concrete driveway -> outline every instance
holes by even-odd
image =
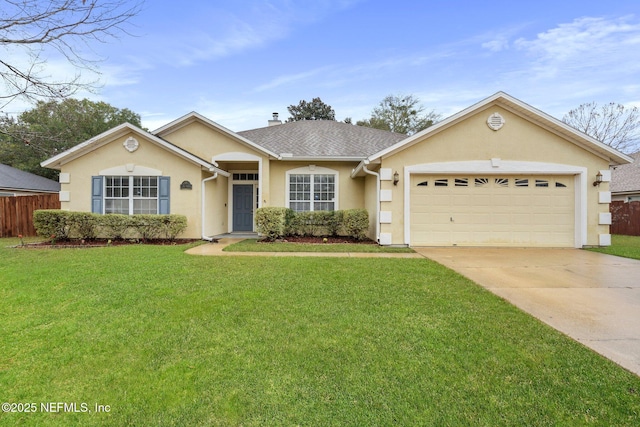
[[[413,248],[419,253],[460,273],[527,312],[636,374],[640,376],[640,261],[628,259],[576,249],[448,248]]]

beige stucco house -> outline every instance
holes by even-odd
[[[149,133],[127,123],[95,137],[43,162],[43,166],[60,170],[62,209],[108,213],[171,213],[187,215],[189,225],[185,237],[208,237],[236,231],[254,231],[254,209],[265,206],[285,206],[297,210],[332,210],[366,207],[370,215],[369,236],[383,245],[438,246],[501,246],[576,247],[610,245],[610,166],[629,163],[632,159],[550,116],[506,94],[499,92],[419,133],[409,136],[330,121],[281,123],[276,117],[264,128],[235,133],[194,112]]]

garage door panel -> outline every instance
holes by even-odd
[[[410,225],[412,246],[426,245],[548,246],[573,247],[575,235],[575,194],[573,177],[531,176],[433,177],[432,175],[412,176]],[[447,179],[448,187],[436,187],[432,185],[436,179],[441,182]],[[417,187],[417,183],[427,181],[429,185]],[[456,186],[455,182],[468,184]],[[557,187],[556,182],[562,183]]]

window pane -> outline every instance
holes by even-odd
[[[105,213],[116,213],[129,214],[129,202],[128,198],[129,190],[129,177],[114,176],[105,177]]]
[[[314,210],[334,210],[335,186],[335,176],[326,174],[318,175],[314,175],[314,201],[331,201],[331,203],[314,203]]]
[[[334,209],[334,202],[314,202],[314,211],[320,211],[318,210],[329,211],[333,211]]]
[[[133,214],[157,214],[157,201],[152,199],[135,199],[133,202]]]
[[[114,213],[129,215],[129,201],[125,199],[105,199],[105,213],[108,214]]]
[[[308,211],[310,210],[310,203],[308,202],[290,202],[290,208],[295,211],[297,212]]]

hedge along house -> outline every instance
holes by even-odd
[[[235,231],[254,231],[254,209],[265,206],[286,206],[298,211],[366,208],[370,215],[370,237],[385,245],[438,246],[501,246],[578,247],[610,244],[610,167],[631,162],[630,158],[505,93],[500,92],[411,137],[332,121],[281,122],[274,116],[268,127],[235,133],[194,112],[149,133],[126,123],[43,162],[43,166],[60,170],[62,209],[103,213],[172,213],[186,215],[189,225],[184,237],[208,237]]]

